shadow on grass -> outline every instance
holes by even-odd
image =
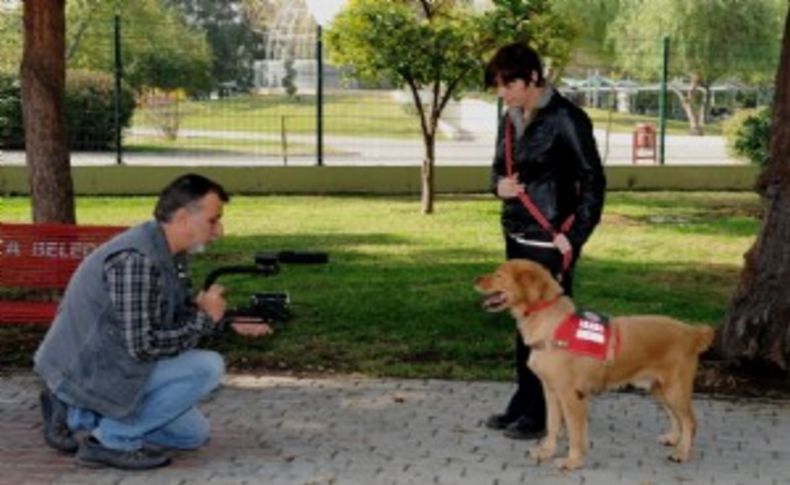
[[[240,264],[252,259],[249,249],[329,249],[331,264],[318,266],[287,266],[274,278],[240,277],[226,281],[232,306],[242,304],[251,293],[261,291],[288,291],[292,297],[294,318],[279,328],[273,337],[257,340],[226,333],[208,343],[225,354],[230,367],[239,370],[285,370],[301,372],[361,372],[369,375],[466,379],[508,379],[512,376],[514,325],[508,314],[487,314],[480,306],[480,299],[471,286],[475,277],[491,271],[500,261],[496,252],[450,249],[420,250],[395,257],[356,252],[356,245],[408,245],[408,239],[379,234],[367,235],[346,234],[322,235],[305,234],[273,237],[229,237],[213,256],[200,262],[196,277],[218,264]],[[715,324],[723,315],[740,270],[734,265],[641,264],[583,256],[575,285],[576,303],[611,315],[661,313],[693,323]],[[21,326],[0,328],[0,365],[28,367],[43,330]]]

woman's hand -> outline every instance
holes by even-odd
[[[516,176],[515,174],[508,177],[501,177],[497,184],[497,193],[498,197],[505,199],[517,197],[519,193],[524,192],[524,186],[518,182],[517,174]]]

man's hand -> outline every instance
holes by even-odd
[[[241,335],[254,338],[267,336],[275,332],[269,324],[260,323],[246,323],[242,320],[236,321],[235,319],[231,324],[231,326],[235,332]]]
[[[557,233],[554,238],[553,243],[563,255],[564,255],[572,251],[572,247],[569,241],[565,235],[561,233]]]
[[[225,289],[220,285],[216,284],[212,284],[208,290],[202,291],[196,296],[196,304],[199,309],[209,315],[215,323],[220,322],[225,313],[227,304],[223,294]]]
[[[497,194],[499,197],[504,199],[516,197],[520,193],[524,191],[524,188],[523,184],[519,184],[517,176],[515,174],[508,177],[501,177],[497,184]]]

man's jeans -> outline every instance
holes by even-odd
[[[218,385],[224,373],[224,363],[222,357],[214,352],[202,350],[189,350],[175,357],[158,361],[144,389],[144,396],[140,405],[133,415],[121,421],[104,417],[90,410],[69,405],[68,426],[72,431],[89,430],[107,448],[122,450],[136,450],[147,444],[178,449],[196,449],[209,439],[209,423],[205,416],[197,409],[196,404]],[[69,404],[69,396],[58,396]]]

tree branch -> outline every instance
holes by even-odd
[[[67,50],[66,60],[71,60],[76,53],[82,38],[93,17],[94,13],[98,10],[97,6],[101,0],[95,0],[92,6],[90,0],[87,4],[88,13],[82,18],[77,27],[75,35]]]
[[[409,86],[415,104],[420,118],[421,128],[424,136],[428,136],[430,133],[425,117],[425,113],[419,93],[419,89],[415,80],[409,73],[399,72]]]

